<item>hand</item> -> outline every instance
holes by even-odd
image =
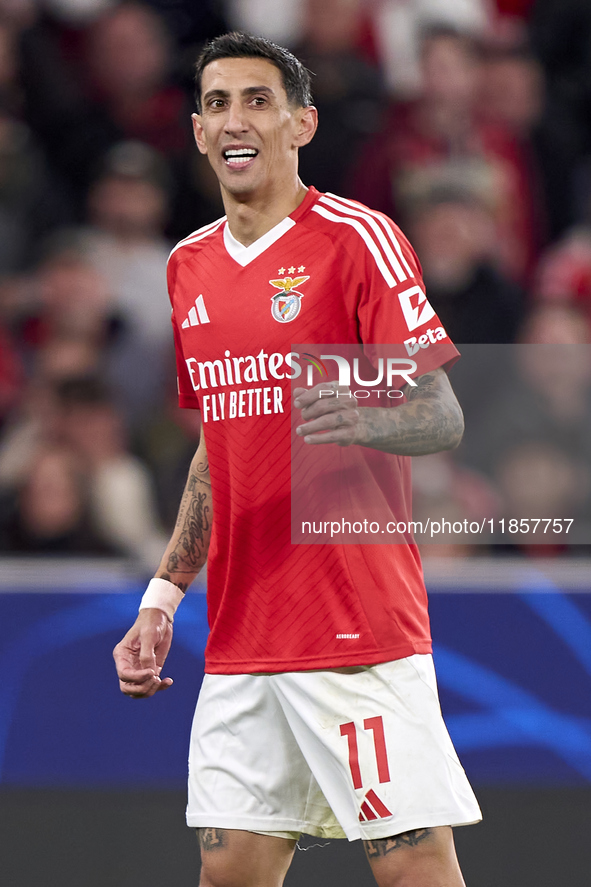
[[[305,423],[297,427],[296,431],[307,444],[322,444],[335,443],[341,446],[348,446],[357,442],[361,414],[357,408],[357,401],[348,388],[332,383],[321,383],[310,389],[298,388],[294,389],[294,406],[300,410]]]
[[[149,608],[141,610],[135,623],[122,640],[115,648],[113,652],[121,690],[124,694],[136,698],[148,698],[157,692],[168,688],[173,682],[171,678],[160,679],[161,671],[172,642],[172,624],[162,610]]]

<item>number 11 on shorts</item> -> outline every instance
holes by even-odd
[[[363,723],[364,730],[372,730],[378,773],[380,783],[390,782],[390,778],[383,722],[381,715],[376,717],[366,718]],[[341,736],[346,736],[348,742],[349,762],[354,788],[359,790],[363,786],[359,761],[356,725],[351,722],[340,725]]]

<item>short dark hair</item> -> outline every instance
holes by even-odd
[[[302,107],[306,107],[312,104],[310,73],[290,51],[264,38],[235,31],[219,36],[207,44],[200,53],[195,66],[195,98],[198,112],[201,113],[201,85],[203,72],[206,66],[219,59],[228,58],[260,58],[271,62],[280,72],[289,103]]]

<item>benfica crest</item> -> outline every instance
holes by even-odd
[[[275,320],[282,323],[290,322],[297,317],[301,309],[301,298],[305,295],[294,289],[309,279],[309,275],[294,278],[288,277],[281,279],[270,280],[269,283],[282,292],[271,297],[272,305],[272,315]]]

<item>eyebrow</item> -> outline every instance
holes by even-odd
[[[275,95],[274,90],[269,87],[260,85],[260,86],[245,87],[240,93],[244,96],[248,96],[256,94],[263,93],[273,96]],[[230,94],[227,90],[215,89],[207,92],[203,97],[203,101],[205,102],[215,97],[228,98]]]

